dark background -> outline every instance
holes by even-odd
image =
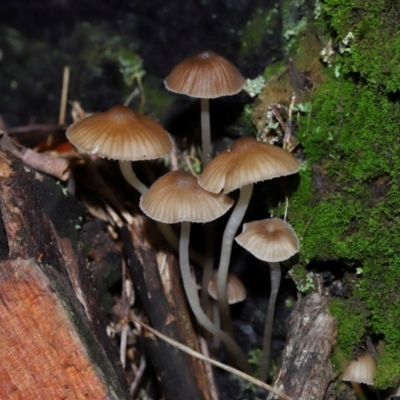
[[[234,62],[246,77],[254,78],[260,74],[268,64],[282,58],[279,13],[270,23],[269,29],[254,30],[254,21],[260,25],[264,16],[277,2],[254,0],[213,0],[191,1],[179,0],[166,2],[162,0],[140,1],[79,1],[75,0],[27,1],[2,0],[0,4],[0,47],[3,56],[0,62],[0,113],[7,127],[37,122],[57,122],[61,88],[63,67],[68,64],[71,68],[69,100],[79,100],[86,110],[95,111],[103,110],[124,101],[132,89],[125,84],[119,71],[118,54],[124,49],[141,56],[146,73],[144,80],[147,96],[159,105],[163,102],[157,95],[163,88],[162,81],[175,64],[199,50],[212,49]],[[147,113],[152,112],[148,107]]]

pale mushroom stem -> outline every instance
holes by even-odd
[[[213,257],[213,243],[214,239],[213,228],[214,228],[212,223],[206,225],[205,229],[206,231],[206,247],[205,258],[203,268],[203,274],[201,298],[201,304],[207,315],[209,311],[209,299],[207,287],[209,282],[212,278],[214,262]],[[211,133],[210,122],[209,103],[209,99],[203,98],[200,99],[201,107],[201,125],[202,147],[202,171],[211,160],[212,156]]]
[[[198,322],[202,326],[222,342],[226,345],[228,351],[235,356],[238,364],[243,371],[251,375],[251,368],[247,361],[246,357],[239,347],[230,336],[221,330],[214,324],[209,319],[205,314],[200,305],[199,299],[191,276],[189,261],[189,242],[191,222],[181,222],[181,232],[179,248],[179,257],[182,279],[185,291],[190,307]]]
[[[131,161],[119,161],[119,164],[121,172],[126,181],[133,187],[142,195],[147,192],[148,189],[147,186],[142,183],[137,177],[135,173],[132,168],[132,164]]]
[[[218,270],[217,285],[217,295],[220,312],[221,323],[223,330],[233,337],[233,331],[227,295],[227,282],[232,246],[235,235],[248,207],[249,202],[253,191],[253,184],[249,184],[241,188],[239,198],[233,210],[224,232],[222,242],[222,246]]]
[[[209,99],[205,99],[201,98],[201,122],[202,144],[202,168],[203,170],[210,161],[212,156],[211,137],[210,122],[209,103]]]
[[[142,195],[146,193],[149,188],[141,182],[133,170],[131,161],[119,161],[120,169],[122,174],[126,181]],[[176,235],[171,226],[171,225],[156,221],[158,227],[161,232],[168,243],[175,251],[179,251],[179,241]],[[194,261],[201,265],[202,265],[204,261],[204,257],[196,252],[192,251],[190,253],[190,258]]]
[[[267,315],[264,331],[263,342],[263,351],[260,369],[260,380],[264,382],[268,379],[269,367],[271,356],[271,344],[273,325],[275,307],[277,296],[279,289],[281,277],[281,268],[279,262],[274,263],[270,262],[271,292],[268,306]]]

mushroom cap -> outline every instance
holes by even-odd
[[[176,223],[185,221],[203,223],[216,219],[226,213],[233,204],[235,202],[226,195],[209,193],[205,190],[197,183],[197,179],[189,173],[181,171],[172,171],[159,178],[140,199],[140,207],[145,214],[154,220],[166,223]]]
[[[128,160],[132,161],[149,159],[153,159],[164,156],[170,153],[172,149],[172,141],[168,134],[159,124],[147,117],[132,110],[125,106],[117,105],[107,111],[92,115],[70,126],[66,133],[68,140],[74,145],[85,152],[103,157],[120,160]]]
[[[227,280],[227,296],[229,304],[234,304],[245,300],[246,296],[246,290],[242,282],[236,275],[229,273]],[[218,300],[217,289],[217,273],[214,273],[213,277],[209,283],[208,288],[208,293],[214,300]]]
[[[300,168],[300,164],[296,158],[289,152],[279,147],[265,143],[249,137],[237,139],[232,146],[215,157],[210,162],[199,177],[199,184],[207,190],[214,193],[219,193],[222,189],[225,194],[243,186],[260,181],[271,179],[296,173]]]
[[[372,355],[367,351],[364,355],[360,356],[355,360],[350,361],[350,362],[346,367],[342,375],[341,379],[344,381],[348,381],[367,384],[368,385],[373,385],[376,368],[375,361]]]
[[[211,51],[204,51],[196,54],[192,57],[184,60],[175,67],[164,81],[166,88],[173,92],[199,98],[215,98],[228,95],[233,95],[239,92],[247,82],[236,67],[229,61],[223,57]]]
[[[235,238],[235,241],[251,253],[258,259],[269,262],[280,262],[288,259],[298,252],[300,247],[298,238],[291,225],[279,218],[271,218],[244,224],[242,233]]]

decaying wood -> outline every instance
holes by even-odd
[[[137,294],[153,327],[167,336],[199,352],[199,343],[192,326],[185,299],[181,289],[175,257],[171,254],[162,253],[158,260],[156,252],[143,236],[143,223],[145,218],[137,217],[130,233],[125,226],[122,230],[122,236]],[[165,400],[210,399],[209,385],[203,362],[185,354],[152,335],[145,338],[146,351],[159,376]]]
[[[282,358],[282,364],[273,386],[292,398],[300,400],[305,399],[321,400],[332,398],[330,393],[331,383],[334,379],[330,358],[332,349],[336,342],[337,334],[336,320],[330,314],[328,308],[328,299],[317,293],[313,293],[298,301],[288,320],[289,327],[287,341]],[[268,399],[277,399],[275,395],[270,395]]]
[[[3,149],[9,151],[14,156],[23,161],[27,166],[64,181],[68,179],[70,175],[69,162],[67,159],[57,157],[53,157],[42,153],[39,153],[30,149],[20,145],[13,141],[7,134],[3,134],[0,140],[0,144]]]
[[[84,264],[77,255],[71,241],[76,233],[75,226],[78,222],[77,213],[71,212],[75,200],[64,195],[59,187],[48,177],[26,169],[21,163],[0,149],[0,208],[1,212],[0,237],[0,398],[9,399],[67,398],[76,399],[128,399],[125,379],[119,366],[118,353],[108,340],[102,318],[85,273]]]

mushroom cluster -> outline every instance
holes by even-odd
[[[165,85],[168,90],[200,99],[202,135],[202,173],[198,178],[186,172],[174,171],[161,176],[148,188],[138,179],[132,168],[131,161],[152,159],[168,155],[172,148],[171,138],[165,130],[155,121],[124,106],[116,106],[105,112],[93,115],[71,126],[67,132],[67,137],[79,150],[92,154],[118,160],[123,177],[141,193],[140,207],[145,214],[159,223],[162,231],[170,242],[178,251],[183,284],[190,307],[199,324],[225,345],[228,351],[244,371],[251,371],[246,357],[234,340],[230,318],[229,303],[230,294],[227,287],[235,285],[234,301],[244,300],[245,289],[236,282],[235,278],[228,279],[231,249],[234,239],[248,206],[255,183],[289,175],[298,172],[300,164],[292,154],[282,148],[249,138],[238,139],[229,149],[212,158],[212,151],[209,110],[209,99],[238,93],[246,82],[238,70],[231,62],[211,51],[203,51],[177,65],[165,80]],[[191,275],[189,260],[189,240],[191,223],[206,223],[223,216],[235,203],[227,194],[240,188],[240,194],[223,234],[221,255],[216,280],[210,283],[210,294],[218,301],[223,330],[213,323],[201,307]],[[287,222],[274,218],[245,224],[242,233],[235,240],[257,257],[270,263],[272,287],[264,340],[264,358],[261,378],[267,379],[272,324],[276,298],[280,280],[280,263],[299,251],[298,240],[293,230]],[[181,223],[179,244],[171,229],[164,224]]]

